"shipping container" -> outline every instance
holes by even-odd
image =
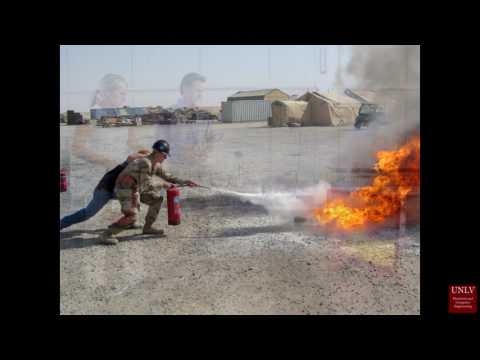
[[[232,101],[222,102],[222,122],[230,123],[234,122],[253,121],[267,121],[270,116],[272,116],[271,105],[271,101],[255,100],[238,100],[236,101]]]

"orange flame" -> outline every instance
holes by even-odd
[[[376,155],[377,161],[374,167],[377,174],[370,186],[365,186],[353,192],[346,198],[338,197],[327,201],[323,207],[314,209],[314,217],[321,225],[332,225],[341,230],[354,230],[364,228],[367,224],[381,223],[389,217],[398,213],[403,205],[408,194],[414,189],[418,188],[420,181],[420,135],[415,135],[404,145],[395,151],[378,151]]]

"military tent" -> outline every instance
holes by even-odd
[[[308,92],[296,99],[299,101],[306,101],[308,104],[304,117],[303,126],[332,126],[353,125],[361,105],[360,101],[344,95],[338,94],[332,92],[323,94],[318,92]]]
[[[272,115],[269,119],[269,126],[273,127],[277,127],[286,126],[288,122],[297,122],[303,124],[305,114],[308,104],[306,101],[295,101],[277,100],[272,103]]]

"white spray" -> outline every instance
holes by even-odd
[[[315,206],[316,207],[320,206],[326,201],[327,192],[330,187],[328,183],[321,181],[317,185],[292,192],[271,192],[245,193],[219,188],[211,188],[211,190],[234,196],[257,205],[263,206],[270,214],[284,217],[299,216],[305,215],[308,210]]]

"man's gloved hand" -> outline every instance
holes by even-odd
[[[200,186],[194,182],[190,180],[188,180],[184,183],[188,186],[191,187],[195,187]]]

